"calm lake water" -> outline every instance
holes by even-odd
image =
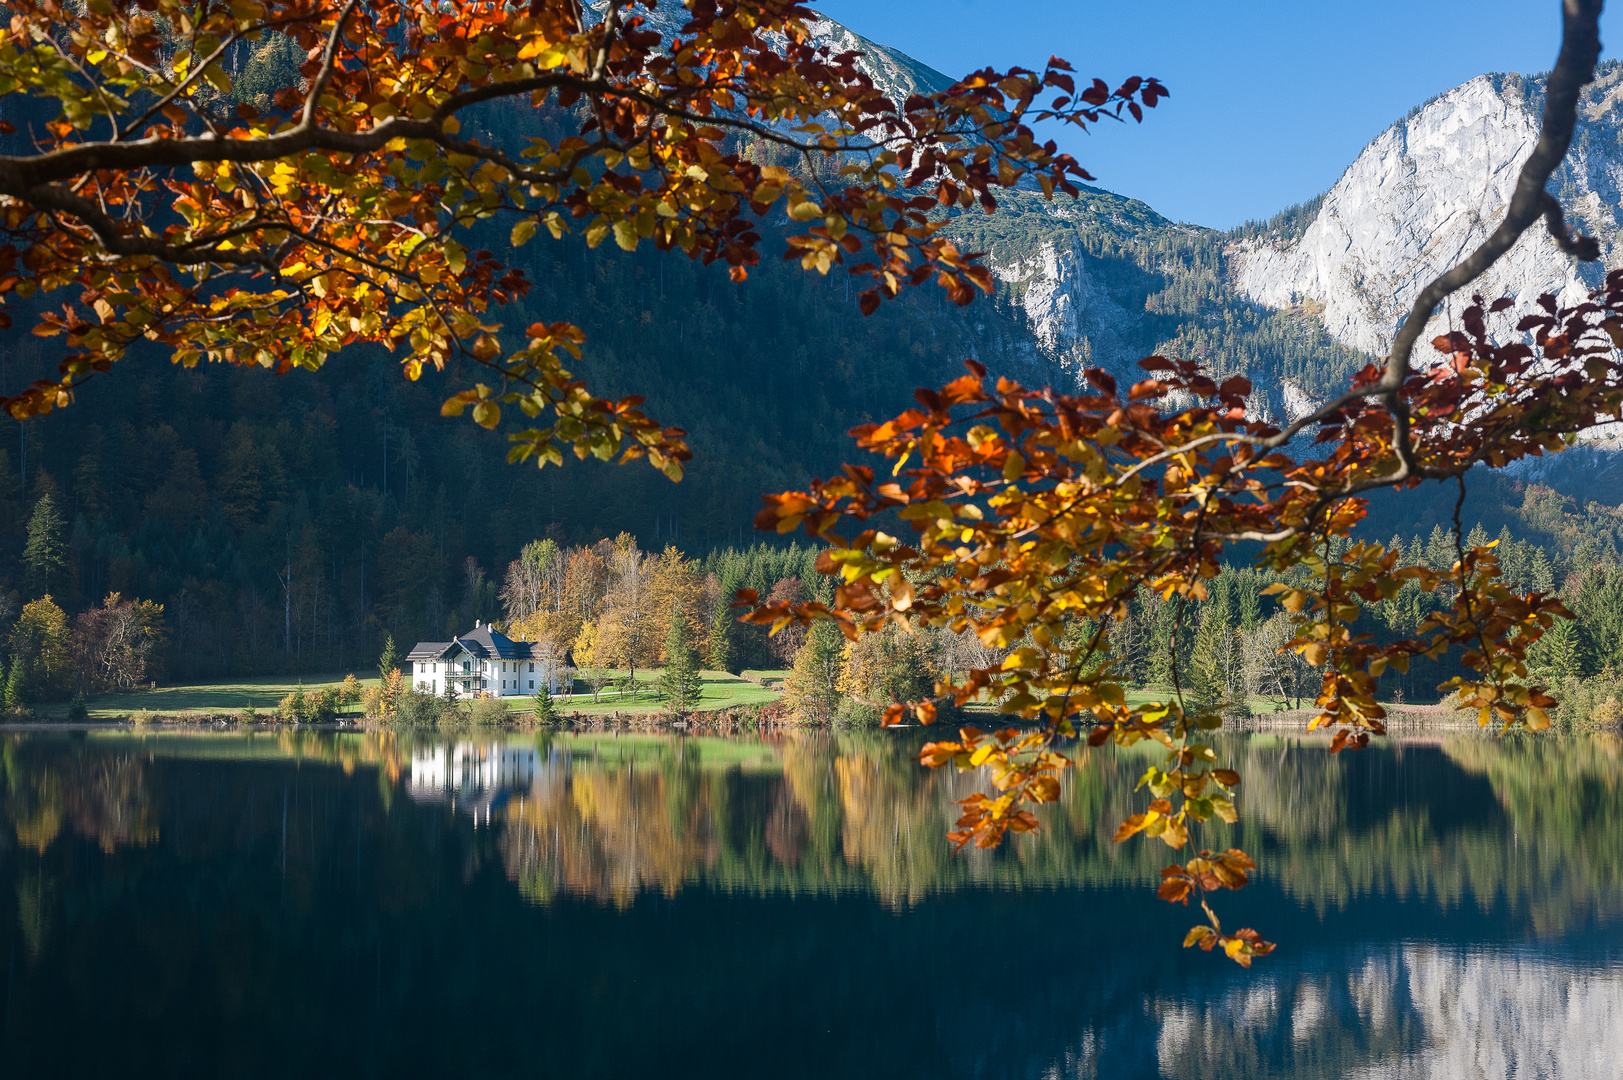
[[[1330,758],[1319,741],[1234,736],[1222,751],[1247,776],[1241,823],[1218,837],[1259,857],[1260,880],[1221,907],[1231,924],[1257,926],[1281,948],[1250,971],[1179,946],[1191,915],[1153,899],[1161,845],[1108,843],[1150,754],[1085,750],[1040,833],[993,852],[951,856],[942,833],[976,779],[923,771],[911,761],[916,732],[752,739],[553,736],[416,737],[376,734],[149,735],[103,732],[5,735],[0,856],[0,963],[5,964],[0,1069],[7,1076],[1022,1078],[1606,1078],[1623,1076],[1623,750],[1617,737],[1401,740]]]

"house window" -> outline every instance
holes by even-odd
[[[535,684],[534,680],[529,680],[529,689],[534,690],[535,688]]]
[[[533,661],[529,665],[529,670],[532,674],[535,670],[535,665]]]

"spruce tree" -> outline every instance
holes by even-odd
[[[735,647],[735,617],[725,602],[718,605],[711,627],[708,644],[707,667],[713,671],[725,671],[737,675],[742,668],[737,663],[737,651]]]
[[[38,597],[54,591],[60,592],[67,565],[66,525],[52,495],[47,490],[37,501],[28,526],[24,560],[26,571],[26,589],[29,597]]]
[[[380,678],[387,680],[389,676],[398,666],[398,655],[392,633],[386,636],[383,649],[378,662]]]
[[[1228,667],[1229,653],[1232,646],[1230,626],[1219,608],[1213,604],[1204,612],[1194,641],[1188,666],[1188,679],[1184,689],[1190,705],[1203,710],[1218,706],[1228,695]]]
[[[684,618],[679,612],[672,620],[666,643],[666,660],[664,672],[660,680],[660,689],[670,710],[680,717],[694,710],[699,702],[702,688],[698,656],[692,644],[690,631]]]
[[[13,659],[4,684],[4,706],[9,709],[23,709],[29,704],[27,665],[26,659],[17,655]]]
[[[552,697],[547,679],[543,678],[539,688],[532,698],[536,722],[552,724],[558,720],[558,709]]]
[[[1578,624],[1572,620],[1557,618],[1550,628],[1529,652],[1534,666],[1558,678],[1582,678],[1584,665]]]

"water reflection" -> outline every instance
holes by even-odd
[[[310,732],[252,736],[18,735],[0,741],[0,946],[10,958],[0,1044],[8,1072],[263,1075],[451,1071],[461,1074],[1028,1077],[1609,1077],[1623,1055],[1623,745],[1617,738],[1408,740],[1331,758],[1320,743],[1261,736],[1228,739],[1220,752],[1247,777],[1240,824],[1202,841],[1255,851],[1263,873],[1224,910],[1283,942],[1281,952],[1248,974],[1176,947],[1190,916],[1152,899],[1163,855],[1154,845],[1109,843],[1151,753],[1083,750],[1041,832],[994,852],[951,853],[942,835],[978,778],[920,771],[909,736],[892,732],[737,739],[599,735],[456,738]],[[962,1039],[965,978],[1019,987],[1020,1006]],[[538,1057],[500,1041],[467,1050],[471,1030],[529,1031],[547,1049]],[[93,1015],[109,1037],[78,1039],[73,1018]]]
[[[1153,1003],[1156,1061],[1160,1076],[1185,1078],[1222,1076],[1412,1080],[1489,1077],[1615,1077],[1623,1060],[1623,968],[1554,961],[1520,949],[1446,949],[1427,944],[1365,951],[1350,964],[1328,963],[1323,969],[1285,976],[1273,971],[1206,999],[1157,997]]]

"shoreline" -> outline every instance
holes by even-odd
[[[130,720],[34,720],[0,721],[0,733],[86,732],[279,734],[288,732],[453,734],[618,731],[685,733],[734,733],[801,730],[887,730],[877,725],[806,724],[787,720],[724,711],[674,720],[657,713],[579,715],[564,717],[553,723],[503,721],[495,723],[409,724],[360,718],[321,722],[244,721],[232,714],[181,716],[138,723]],[[1452,715],[1390,716],[1384,721],[1388,736],[1410,738],[1429,735],[1501,735],[1500,725],[1479,726],[1475,720],[1449,710]],[[1222,731],[1240,733],[1265,733],[1328,741],[1335,729],[1306,730],[1312,710],[1225,719]],[[1513,729],[1518,734],[1585,734],[1623,731],[1621,724],[1576,727],[1536,733]],[[969,715],[957,721],[942,721],[932,727],[952,735],[959,726],[988,726],[986,718]],[[924,729],[918,723],[895,724],[895,729]],[[998,717],[997,722],[1008,725],[1019,721]]]

